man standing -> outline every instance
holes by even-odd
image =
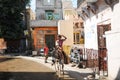
[[[48,55],[49,49],[47,45],[45,43],[44,51],[45,59],[45,63],[47,63]]]

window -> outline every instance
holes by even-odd
[[[81,31],[80,43],[80,44],[84,44],[84,31]]]
[[[80,34],[78,33],[76,33],[76,43],[79,44],[80,42]]]
[[[54,16],[53,15],[53,10],[47,10],[45,11],[46,17],[46,19],[49,20],[53,20]]]
[[[48,3],[50,3],[50,0],[47,0]]]
[[[54,18],[55,20],[59,20],[60,18],[60,17],[59,13],[54,13]]]
[[[77,32],[76,32],[73,34],[74,38],[74,44],[84,44],[84,37],[83,33]]]
[[[73,34],[74,38],[74,45],[75,43],[75,33]]]
[[[55,0],[44,0],[44,5],[46,5],[53,6],[55,2],[53,1]]]
[[[74,36],[74,44],[79,44],[80,42],[80,33],[78,32],[76,33],[75,31]]]

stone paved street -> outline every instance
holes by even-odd
[[[70,62],[69,64],[65,64],[64,66],[64,70],[65,72],[64,77],[62,77],[63,80],[85,80],[87,77],[88,76],[91,74],[92,74],[92,70],[88,68],[84,69],[81,68],[81,69],[77,67],[71,67],[72,65]],[[30,57],[26,56],[28,57],[24,56],[20,56],[18,57],[22,58],[34,61],[42,64],[52,69],[53,70],[55,70],[53,65],[52,67],[51,65],[52,61],[51,63],[52,58],[50,56],[48,59],[48,63],[44,63],[44,57],[37,56],[35,57]],[[61,76],[59,77],[61,78]],[[89,80],[89,79],[88,78],[88,80]],[[93,80],[93,79],[92,78],[92,80]]]
[[[10,57],[6,57],[0,56],[0,80],[57,80],[57,76],[56,76],[54,71],[51,69],[39,63],[39,64],[33,61],[31,61],[19,58]]]
[[[109,80],[105,78],[98,79],[88,78],[88,75],[89,77],[91,73],[92,75],[92,70],[88,68],[84,69],[80,68],[82,69],[75,67],[71,67],[71,64],[66,64],[64,68],[65,74],[63,75],[56,74],[54,66],[51,66],[51,57],[48,58],[48,63],[44,63],[44,57],[39,57],[38,55],[38,57],[22,56],[15,56],[17,57],[9,56],[6,57],[0,56],[0,80]]]

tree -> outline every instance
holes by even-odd
[[[0,0],[0,37],[8,39],[18,39],[22,37],[23,36],[25,27],[23,25],[23,15],[20,13],[24,13],[25,10],[27,5],[30,3],[30,0]]]

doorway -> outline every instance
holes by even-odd
[[[104,36],[106,31],[112,30],[111,29],[111,24],[106,24],[108,25],[98,25],[97,29],[98,37],[98,48],[99,62],[99,71],[103,73],[99,73],[106,76],[107,74],[108,76],[108,62],[107,64],[108,58],[107,53],[106,42],[106,38]]]
[[[49,49],[55,47],[55,35],[54,34],[52,35],[45,35],[45,42],[47,45]]]

